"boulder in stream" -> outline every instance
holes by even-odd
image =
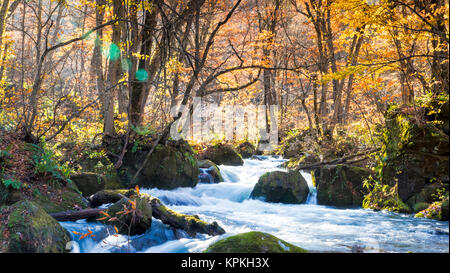
[[[272,172],[269,172],[260,177],[258,182],[255,186],[250,196],[253,198],[257,198],[261,197],[265,199],[266,202],[275,202],[291,204],[298,204],[306,202],[309,192],[309,188],[306,181],[299,172],[291,171],[286,172],[280,171],[276,171]]]
[[[363,182],[373,173],[370,170],[363,168],[347,165],[340,164],[338,165],[328,165],[315,169],[314,174],[317,190],[317,200],[320,205],[340,206],[344,207],[351,206],[361,206],[364,198],[364,193]]]
[[[205,253],[307,253],[308,251],[297,246],[293,245],[270,234],[254,231],[228,237],[217,242],[211,245],[206,249]]]
[[[199,168],[204,169],[206,173],[209,175],[205,178],[208,180],[202,181],[201,178],[199,177],[200,182],[209,182],[209,176],[211,176],[213,181],[211,182],[215,183],[219,183],[224,181],[219,169],[215,163],[209,160],[202,160],[198,161]],[[201,177],[202,173],[200,173],[200,175]]]

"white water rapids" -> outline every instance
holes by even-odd
[[[246,159],[243,166],[218,166],[225,181],[214,185],[200,183],[194,188],[179,188],[174,190],[142,189],[140,191],[157,197],[170,208],[178,212],[197,215],[203,220],[210,222],[216,221],[227,233],[219,236],[198,235],[194,238],[189,237],[185,232],[173,229],[154,218],[152,226],[145,234],[130,237],[129,244],[126,236],[115,237],[108,234],[108,228],[99,223],[88,223],[84,220],[73,222],[60,222],[74,237],[72,252],[175,252],[203,252],[211,243],[228,236],[249,231],[260,231],[269,233],[298,246],[311,251],[326,252],[351,252],[353,246],[363,247],[365,252],[449,252],[449,226],[448,222],[417,218],[409,215],[385,212],[377,212],[360,208],[348,209],[337,209],[332,207],[317,205],[316,190],[312,185],[310,174],[302,172],[310,187],[310,193],[306,204],[294,205],[271,203],[249,199],[249,195],[261,175],[268,171],[283,170],[279,167],[285,160],[272,157],[263,157],[259,159]],[[89,228],[95,236],[78,241],[72,231],[85,233]]]

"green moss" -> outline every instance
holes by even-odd
[[[54,193],[34,194],[31,200],[37,204],[41,207],[48,213],[54,213],[69,210],[73,210],[76,206],[82,208],[86,208],[87,206],[83,199],[81,195],[73,189],[68,187],[66,187]],[[52,198],[54,194],[56,198]]]
[[[272,235],[265,233],[254,231],[249,232],[236,235],[223,239],[213,244],[207,248],[206,253],[305,253],[309,252],[306,250],[291,244]]]
[[[152,208],[150,202],[146,198],[134,197],[129,201],[136,202],[136,209],[133,209],[131,204],[127,199],[122,199],[114,204],[108,208],[107,213],[112,217],[104,220],[105,223],[116,226],[121,234],[131,235],[142,234],[146,232],[151,226],[152,220]],[[125,210],[124,208],[131,211],[130,213],[118,213]],[[109,220],[115,218],[118,220],[112,221]]]
[[[67,252],[66,248],[66,244],[70,241],[70,237],[67,231],[61,227],[59,223],[50,216],[41,208],[33,202],[25,201],[20,201],[8,208],[9,212],[8,222],[6,226],[2,227],[2,232],[0,232],[0,244],[1,252],[26,253],[56,253]],[[3,214],[5,209],[1,210]]]

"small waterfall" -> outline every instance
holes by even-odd
[[[307,204],[317,205],[317,190],[312,181],[312,177],[310,173],[304,171],[300,171],[301,174],[305,179],[307,183],[309,188],[309,192],[306,203]]]
[[[199,183],[214,183],[214,179],[210,173],[207,171],[212,171],[208,168],[200,168],[200,173],[198,177]],[[211,166],[210,168],[212,168]]]

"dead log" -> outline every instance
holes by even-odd
[[[106,209],[88,208],[90,209],[86,209],[74,211],[67,211],[55,213],[51,213],[50,216],[52,216],[55,220],[60,221],[76,221],[78,220],[91,218],[99,216],[100,212]]]

